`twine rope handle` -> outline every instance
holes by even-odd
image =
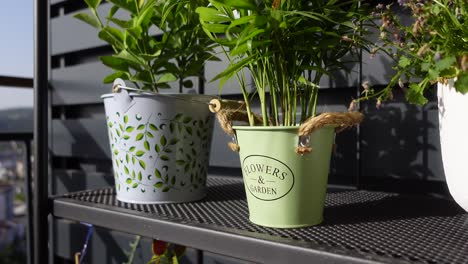
[[[337,133],[338,133],[346,129],[357,125],[362,122],[364,117],[362,113],[356,111],[354,112],[331,112],[323,113],[317,116],[309,118],[300,125],[298,133],[299,139],[298,145],[295,150],[297,154],[305,154],[310,153],[312,149],[309,144],[310,136],[314,131],[325,126],[334,126]],[[235,130],[232,127],[234,121],[249,123],[247,111],[245,107],[245,102],[240,101],[213,99],[210,103],[210,111],[215,112],[219,123],[224,132],[233,137],[233,142],[229,142],[228,145],[232,150],[238,152],[240,148],[237,142]],[[253,115],[255,124],[262,124],[262,117],[254,113],[250,113]]]
[[[228,145],[232,151],[239,152],[240,148],[237,142],[236,133],[232,127],[234,121],[244,122],[245,123],[249,123],[248,113],[244,110],[233,110],[228,108],[226,109],[222,109],[217,112],[216,115],[219,123],[224,132],[232,137],[233,141],[228,143]],[[252,113],[254,118],[255,124],[262,124],[262,119],[258,114]]]
[[[309,141],[310,135],[316,130],[325,126],[334,126],[337,134],[338,133],[348,128],[358,125],[364,119],[364,115],[359,112],[355,111],[353,112],[331,112],[323,113],[317,116],[310,118],[303,122],[299,128],[298,137],[299,135],[299,142],[296,148],[296,153],[303,155],[309,153],[313,150],[309,145]]]

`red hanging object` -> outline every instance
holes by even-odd
[[[168,247],[168,243],[160,240],[153,240],[152,245],[152,250],[154,255],[159,256],[163,255],[166,251]]]

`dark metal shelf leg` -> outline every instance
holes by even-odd
[[[49,8],[49,1],[39,0],[34,0],[34,181],[34,192],[33,200],[34,210],[33,214],[34,222],[34,232],[33,236],[34,254],[34,264],[44,264],[48,263],[48,245],[49,247],[48,228],[49,203],[48,198],[48,87],[49,59],[48,40],[49,34],[48,30]]]

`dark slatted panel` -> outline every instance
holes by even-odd
[[[54,169],[53,174],[56,179],[55,190],[52,192],[57,195],[89,189],[104,188],[102,187],[114,186],[114,179],[113,175],[104,173],[92,173],[94,172],[87,173],[81,170],[61,169]]]
[[[105,119],[104,119],[55,120],[52,121],[53,129],[52,133],[53,143],[53,147],[52,151],[55,156],[69,157],[103,159],[111,159],[110,150]]]
[[[102,79],[112,72],[109,68],[103,65],[99,62],[92,62],[52,70],[52,78],[51,82],[52,90],[52,103],[54,106],[59,105],[73,105],[102,103],[101,95],[110,93],[112,84],[103,84]],[[183,89],[183,93],[198,93],[198,78],[192,77],[188,80],[192,80],[194,87],[189,89]],[[178,93],[178,86],[177,82],[170,83],[172,89],[163,89],[160,93]],[[131,87],[135,86],[129,82],[126,84]]]
[[[78,12],[74,12],[52,19],[51,24],[51,54],[54,55],[62,54],[98,47],[107,45],[106,43],[98,38],[96,29],[74,18],[73,15]],[[106,17],[111,7],[111,4],[102,4],[98,9],[99,17]],[[129,15],[120,10],[115,16],[117,18],[126,19]],[[161,34],[159,29],[154,28],[154,30],[150,33],[154,35]],[[80,10],[79,12],[86,11],[87,10]]]

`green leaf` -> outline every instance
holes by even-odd
[[[124,45],[123,46],[124,41],[123,34],[118,29],[107,26],[106,25],[98,34],[99,38],[105,41],[115,47],[119,49],[123,49]],[[123,50],[123,53],[127,51]],[[117,57],[119,57],[118,54]]]
[[[108,14],[108,18],[112,18],[119,9],[119,7],[114,5],[110,10]]]
[[[413,83],[411,84],[410,84],[409,88],[406,92],[405,96],[408,102],[413,103],[411,104],[423,105],[427,103],[428,101],[424,96],[422,93],[422,89],[419,84]]]
[[[157,83],[163,83],[172,82],[177,80],[177,78],[174,74],[170,73],[167,73],[163,75],[157,80],[156,84]]]
[[[192,118],[188,116],[183,119],[183,123],[185,124],[189,123],[192,119]]]
[[[138,183],[134,183],[132,186],[132,188],[137,188],[139,184]]]
[[[180,166],[183,166],[185,163],[185,161],[183,160],[176,160],[176,164]]]
[[[400,66],[398,67],[404,68],[410,65],[411,64],[411,60],[405,56],[401,56],[401,57],[398,64]]]
[[[143,29],[139,26],[134,26],[134,27],[127,29],[126,32],[128,32],[132,37],[136,39],[140,39],[141,36],[143,32]]]
[[[154,53],[152,54],[147,54],[145,53],[139,54],[139,56],[148,61],[152,61],[157,58],[161,55],[162,50],[159,50]]]
[[[129,21],[119,19],[111,17],[107,17],[108,21],[110,21],[114,23],[116,25],[122,28],[128,28],[129,26]]]
[[[123,120],[126,125],[128,122],[128,116],[126,115],[124,115]],[[122,130],[123,130],[123,129],[122,128]]]
[[[161,178],[161,174],[159,170],[156,168],[155,169],[154,173],[156,178]]]
[[[137,129],[138,130],[142,130],[146,127],[144,126],[146,125],[142,124],[138,126]],[[141,118],[140,117],[140,119],[141,119]]]
[[[135,146],[131,146],[129,149],[130,153],[131,152],[135,151],[136,147]]]
[[[192,128],[188,126],[186,127],[185,127],[188,134],[192,135],[193,133]]]
[[[138,174],[138,180],[141,181],[142,179],[142,175],[141,170]]]
[[[95,28],[100,29],[101,27],[101,25],[98,18],[93,14],[83,13],[79,13],[74,15],[75,18],[80,20],[90,25]]]
[[[136,179],[135,178],[136,174],[135,176],[135,171],[132,171],[132,179]]]
[[[429,79],[434,80],[436,80],[439,76],[440,72],[435,68],[436,69],[430,68],[428,71],[427,75]]]
[[[169,126],[170,128],[170,132],[173,133],[174,133],[175,127],[174,123],[171,122]]]
[[[169,143],[169,145],[174,145],[178,143],[179,141],[180,140],[176,138],[172,138]]]
[[[134,127],[130,126],[128,126],[125,131],[130,133],[131,132],[134,130]]]
[[[230,7],[235,8],[245,9],[252,10],[256,10],[257,6],[255,1],[251,0],[223,0],[224,4]]]
[[[146,169],[146,165],[144,161],[140,160],[139,161],[139,165],[144,169]]]
[[[174,185],[176,181],[176,177],[174,176],[172,176],[171,181],[171,185]]]
[[[171,189],[167,186],[163,188],[162,191],[163,192],[167,192]]]
[[[166,146],[167,142],[166,137],[163,135],[162,134],[160,141],[160,142],[162,146]]]
[[[101,1],[102,0],[84,0],[86,4],[87,4],[89,8],[94,9],[95,9],[100,5]]]
[[[124,170],[125,174],[130,175],[129,169],[125,166],[124,165]]]
[[[131,137],[129,135],[125,134],[124,133],[123,139],[125,140],[127,140]]]
[[[143,133],[139,133],[138,135],[137,133],[136,140],[136,141],[140,141],[144,136],[144,134]]]
[[[200,20],[201,20],[212,23],[222,23],[231,21],[231,19],[225,14],[213,8],[205,7],[199,7],[195,10],[199,15]]]
[[[149,132],[146,132],[147,137],[152,138],[154,138],[154,135],[148,131]]]
[[[456,63],[456,59],[455,56],[451,56],[444,58],[436,62],[435,65],[436,69],[439,71],[446,69],[450,67],[455,63]]]
[[[116,129],[116,132],[119,137],[121,136],[120,130],[118,129]]]
[[[152,76],[151,78],[152,73],[147,70],[145,70],[137,73],[130,77],[130,80],[134,82],[139,82],[144,83],[150,85],[153,83]]]
[[[215,76],[211,81],[215,81],[222,78],[227,78],[227,79],[231,78],[234,74],[238,72],[242,69],[255,61],[257,56],[256,54],[253,54],[249,56],[236,63],[232,64],[222,72]]]
[[[129,163],[129,156],[130,155],[126,154],[126,162]]]
[[[164,161],[169,161],[169,157],[168,157],[164,155],[163,155],[159,158]]]
[[[153,187],[160,188],[163,186],[163,182],[157,182],[153,185],[155,186]]]
[[[459,75],[457,80],[454,85],[457,91],[463,94],[466,94],[468,91],[468,71],[465,71],[460,74]]]
[[[136,159],[134,158],[136,157],[132,156],[132,164],[135,164]]]
[[[148,141],[146,139],[144,142],[144,148],[149,151],[150,149],[150,145]]]
[[[119,152],[116,148],[114,151],[114,155],[118,155],[119,153]]]
[[[158,131],[158,129],[156,125],[151,123],[149,125],[150,129],[155,130],[153,131]]]
[[[103,64],[117,71],[128,72],[129,70],[129,65],[125,60],[111,56],[100,56],[99,58]]]
[[[174,118],[175,120],[179,120],[183,115],[184,114],[181,113],[177,114]]]
[[[160,152],[160,148],[158,144],[156,144],[155,146],[155,150],[158,154]]]
[[[140,157],[144,155],[145,153],[146,152],[140,150],[138,151],[134,154],[138,157]]]
[[[121,52],[116,55],[115,56],[115,57],[120,58],[130,63],[133,63],[139,65],[145,65],[146,63],[144,60],[133,54],[132,54],[126,50],[122,50]]]
[[[131,184],[132,183],[132,179],[131,178],[127,178],[126,181],[127,184]]]
[[[113,83],[115,79],[120,78],[124,80],[128,80],[129,78],[129,77],[128,73],[124,72],[115,72],[107,76],[103,79],[103,83],[107,84],[109,83]]]

